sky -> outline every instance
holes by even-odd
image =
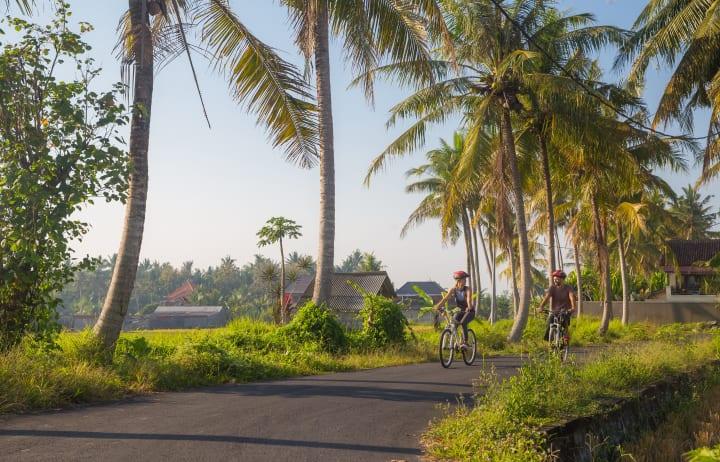
[[[258,254],[278,259],[277,249],[269,247],[258,250],[256,232],[270,216],[285,216],[302,225],[303,237],[286,244],[286,250],[315,255],[317,250],[319,180],[317,169],[305,170],[284,161],[282,151],[272,149],[262,128],[230,98],[226,82],[197,56],[196,65],[212,128],[206,126],[186,59],[179,59],[156,76],[151,127],[148,206],[141,257],[176,264],[191,259],[200,268],[218,264],[221,258],[229,255],[242,265]],[[336,167],[336,264],[356,248],[373,252],[382,260],[396,287],[409,280],[434,280],[450,286],[452,271],[465,268],[464,246],[446,247],[441,241],[438,222],[430,222],[414,229],[402,240],[399,231],[422,196],[405,194],[405,171],[424,162],[423,153],[437,146],[440,137],[451,139],[455,125],[439,126],[427,135],[428,146],[410,156],[396,160],[367,187],[361,183],[371,160],[402,131],[402,126],[387,131],[385,127],[389,109],[409,92],[388,84],[378,83],[374,108],[368,105],[361,91],[347,88],[354,75],[344,63],[341,50],[335,42],[331,51]],[[93,48],[91,54],[104,71],[98,85],[102,90],[120,79],[120,67],[113,54],[117,22],[127,4],[123,1],[70,0],[75,20],[91,22],[96,28],[84,37]],[[231,5],[254,34],[277,49],[288,60],[299,63],[284,9],[274,0],[231,0]],[[79,255],[109,255],[117,252],[123,220],[123,205],[98,203],[82,212],[81,217],[93,226],[82,242],[73,246]],[[598,23],[628,28],[646,1],[642,0],[563,0],[558,3],[563,10],[595,13]],[[649,72],[646,98],[652,111],[666,80],[668,71]],[[665,173],[664,177],[677,189],[695,181],[699,173],[696,168],[685,174]],[[609,49],[600,58],[608,69],[613,55]],[[697,131],[702,133],[706,116],[698,117]],[[719,179],[702,192],[718,191]],[[620,76],[608,71],[606,80],[617,80]],[[50,17],[47,8],[39,17]],[[483,286],[487,287],[488,278],[483,275]],[[718,196],[712,202],[720,207]]]

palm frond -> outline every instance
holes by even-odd
[[[288,159],[306,167],[314,165],[317,160],[317,124],[316,109],[312,102],[311,89],[297,70],[289,63],[280,58],[274,50],[255,37],[230,9],[227,0],[206,0],[193,10],[193,19],[201,28],[201,39],[212,53],[216,69],[223,71],[229,79],[234,98],[257,115],[260,123],[266,127],[274,147],[282,146]]]

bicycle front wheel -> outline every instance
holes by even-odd
[[[472,365],[474,362],[476,357],[477,349],[476,337],[474,332],[472,329],[468,329],[468,335],[466,340],[466,344],[467,348],[463,349],[462,352],[463,359],[466,365]]]
[[[444,368],[448,368],[452,364],[454,355],[454,340],[452,332],[449,328],[442,331],[440,338],[439,351],[440,362]]]

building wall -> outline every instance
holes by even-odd
[[[637,301],[629,303],[629,322],[649,322],[655,324],[669,324],[677,322],[697,322],[720,321],[720,310],[717,303],[702,303],[685,301],[681,302],[659,301]],[[593,302],[583,301],[583,314],[598,317],[602,315],[601,302]],[[616,300],[613,304],[613,313],[615,318],[620,318],[622,314],[622,303]]]

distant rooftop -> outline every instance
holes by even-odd
[[[696,274],[712,273],[711,269],[697,266],[697,263],[703,262],[707,262],[720,252],[720,239],[686,240],[674,239],[666,241],[674,256],[675,261],[681,272],[681,273]],[[665,271],[671,272],[674,271],[674,262],[666,262]]]
[[[152,315],[169,316],[174,315],[197,316],[208,316],[222,312],[225,308],[221,306],[158,306]]]
[[[435,281],[408,281],[397,290],[397,296],[404,297],[419,296],[412,287],[416,286],[430,296],[440,296],[446,290]]]

